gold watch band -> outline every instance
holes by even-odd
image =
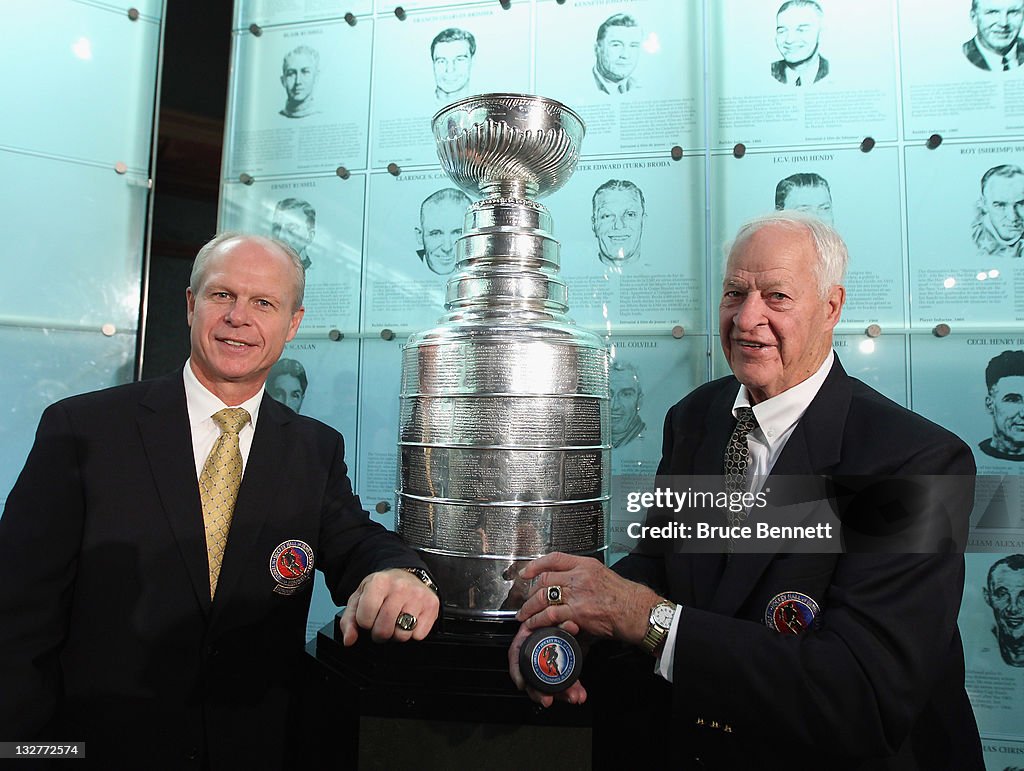
[[[649,623],[645,636],[641,642],[641,646],[643,650],[652,655],[656,654],[664,643],[669,630]]]
[[[406,567],[401,569],[412,574],[418,578],[421,582],[435,593],[435,595],[439,594],[438,588],[427,571],[421,568],[413,567]]]
[[[645,635],[640,644],[642,649],[653,655],[657,655],[664,644],[671,626],[671,621],[678,609],[677,605],[671,601],[663,600],[655,604],[650,610],[648,626]],[[667,620],[669,624],[664,626],[655,620],[657,615],[663,615],[669,613]]]

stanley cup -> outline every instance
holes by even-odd
[[[585,125],[573,111],[549,98],[512,94],[488,94],[465,99],[443,108],[432,121],[442,167],[470,197],[484,196],[467,210],[464,233],[457,241],[457,268],[447,287],[445,313],[435,328],[412,335],[403,351],[400,421],[397,531],[423,557],[442,590],[446,617],[496,621],[512,619],[530,589],[517,575],[529,560],[556,550],[603,559],[607,544],[610,479],[608,357],[601,338],[575,327],[569,319],[566,286],[559,278],[559,243],[553,238],[551,215],[535,200],[560,188],[575,170]]]

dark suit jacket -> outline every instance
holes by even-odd
[[[615,565],[620,574],[645,583],[683,606],[675,650],[672,698],[680,763],[705,768],[817,768],[982,769],[981,750],[974,716],[964,688],[964,659],[957,621],[964,579],[962,554],[736,554],[727,561],[719,554],[656,553],[649,543]],[[850,477],[935,474],[965,475],[956,500],[939,501],[952,512],[956,538],[964,538],[973,496],[974,463],[969,449],[954,435],[899,406],[845,373],[838,361],[788,441],[764,487],[769,489],[785,475],[834,475]],[[671,409],[666,419],[663,457],[659,475],[720,474],[726,443],[735,423],[730,412],[739,384],[731,377],[703,385]],[[798,636],[782,635],[764,624],[765,609],[773,597],[788,590],[807,594],[821,606],[820,627]]]
[[[771,75],[778,81],[785,84],[787,81],[785,72],[787,65],[786,60],[778,60],[771,63]],[[828,60],[824,57],[819,57],[819,66],[813,82],[816,83],[828,76],[830,70]]]
[[[44,411],[32,451],[0,517],[0,738],[21,741],[33,737],[87,741],[87,756],[101,767],[191,768],[284,768],[287,727],[303,710],[299,673],[312,580],[290,596],[277,593],[269,565],[276,546],[299,539],[311,546],[336,600],[342,604],[366,574],[387,567],[423,565],[396,536],[370,521],[351,489],[343,459],[343,440],[336,431],[310,418],[302,417],[265,395],[237,502],[215,600],[211,604],[203,521],[182,378],[180,374],[75,397],[55,404]]]
[[[965,56],[973,65],[981,69],[991,71],[988,63],[979,50],[976,37],[963,44],[962,49]],[[1024,47],[1018,37],[1015,56],[1018,65],[1024,65]]]

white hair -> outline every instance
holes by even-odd
[[[831,226],[818,218],[798,210],[782,210],[773,212],[750,220],[741,225],[733,241],[726,246],[726,267],[730,263],[734,254],[756,233],[766,226],[779,226],[795,231],[802,230],[810,234],[817,257],[814,267],[814,273],[820,295],[823,299],[827,297],[832,287],[842,284],[848,264],[849,257],[846,245],[839,233]]]

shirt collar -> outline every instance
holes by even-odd
[[[793,84],[797,78],[804,78],[802,85],[809,85],[815,81],[820,70],[821,64],[820,52],[816,52],[808,61],[805,69],[806,75],[798,72],[788,62],[784,62],[782,71],[786,80],[786,84]]]
[[[205,421],[212,421],[212,415],[228,406],[219,398],[207,389],[198,379],[192,369],[189,358],[184,365],[183,374],[187,408],[189,416],[190,425],[195,426]],[[251,419],[250,425],[255,429],[260,406],[265,388],[265,383],[255,395],[237,406],[244,408],[249,412]]]
[[[989,49],[976,39],[975,42],[976,47],[992,71],[1002,71],[1002,62],[1003,56]],[[1011,69],[1015,68],[1017,64],[1017,47],[1020,41],[1015,41],[1005,55],[1008,60]]]
[[[733,405],[732,410],[734,417],[739,407],[752,407],[759,428],[756,436],[771,447],[778,441],[787,435],[788,431],[799,421],[817,394],[831,369],[835,358],[834,350],[830,349],[828,355],[818,370],[805,380],[780,394],[755,405],[751,405],[747,388],[741,385]]]
[[[602,86],[605,91],[610,94],[624,93],[620,90],[620,85],[632,86],[631,79],[631,75],[619,81],[612,81],[601,74],[596,65],[591,69],[595,78]]]

